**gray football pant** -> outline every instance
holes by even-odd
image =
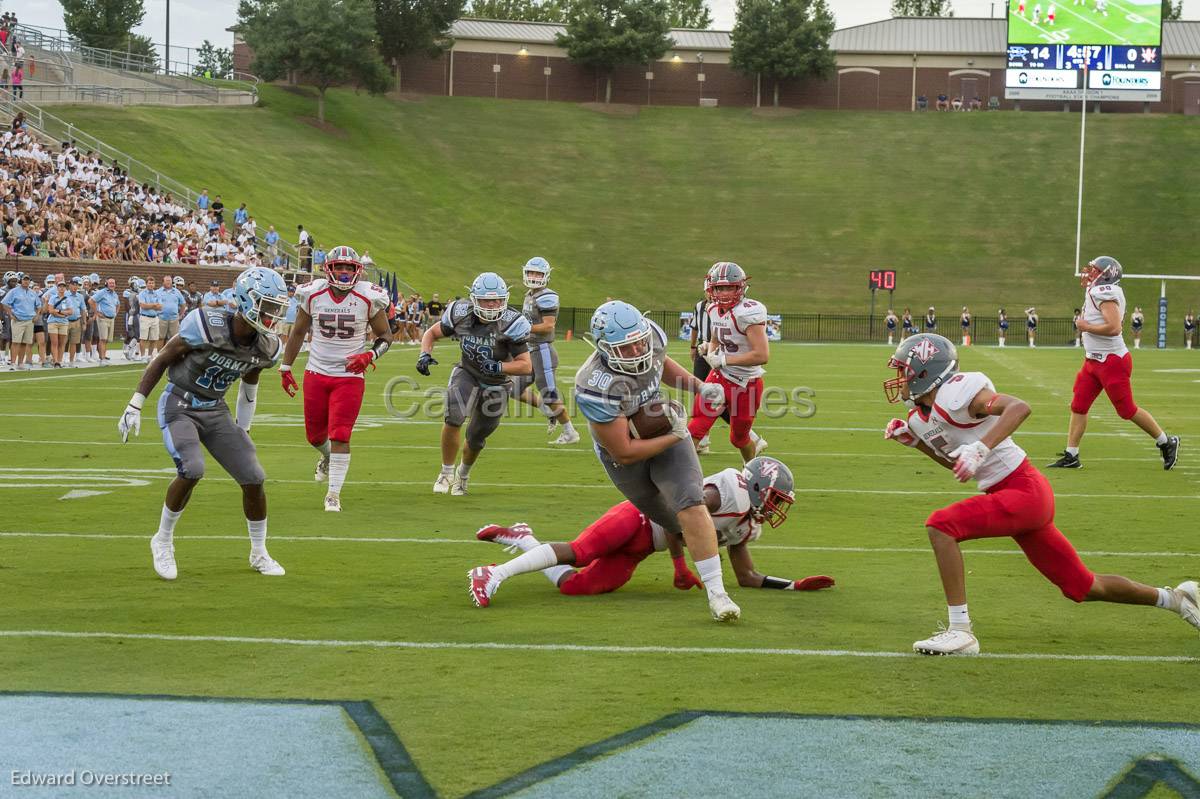
[[[671,533],[682,534],[677,513],[688,508],[703,504],[703,476],[697,454],[691,439],[683,439],[658,455],[635,464],[623,465],[616,462],[602,446],[596,445],[594,450],[616,488],[645,515]]]
[[[246,432],[236,425],[224,400],[209,408],[192,408],[189,402],[169,391],[164,391],[158,405],[158,420],[166,447],[175,463],[178,475],[184,479],[199,480],[204,476],[205,466],[202,445],[239,485],[256,485],[265,482],[265,473],[257,459],[255,446]]]

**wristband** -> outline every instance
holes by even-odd
[[[761,588],[766,588],[784,590],[792,589],[794,584],[793,581],[769,576],[764,576]]]
[[[281,363],[278,368],[280,372],[291,372],[293,367],[289,364],[285,364]]]
[[[390,347],[390,342],[381,337],[375,339],[371,351],[374,355],[374,359],[377,360],[383,356],[387,352]]]
[[[128,404],[138,410],[142,410],[146,396],[139,392],[135,392]]]

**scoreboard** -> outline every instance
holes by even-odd
[[[896,287],[896,274],[895,270],[871,270],[869,273],[868,288],[872,290],[881,290],[894,291]]]
[[[1008,0],[1008,43],[1006,55],[1006,98],[1016,99],[1081,100],[1086,87],[1088,99],[1110,101],[1159,101],[1162,87],[1161,0],[1085,0],[1055,3],[1032,0]]]

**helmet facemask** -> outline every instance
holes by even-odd
[[[326,261],[324,269],[328,282],[332,287],[348,291],[358,282],[363,268],[361,263],[354,260],[340,260]]]
[[[250,289],[248,293],[252,303],[250,308],[241,309],[241,315],[249,324],[257,330],[264,333],[271,333],[274,329],[286,316],[288,301],[287,297],[281,297],[269,296],[255,289]]]
[[[622,342],[615,344],[602,340],[597,341],[597,347],[604,357],[608,366],[616,372],[634,376],[644,374],[652,369],[653,361],[653,350],[650,340],[652,331],[648,324],[632,333]]]
[[[526,266],[523,271],[523,282],[526,287],[532,289],[542,288],[548,285],[549,277],[548,273],[539,269]]]
[[[754,510],[754,516],[757,521],[768,524],[772,529],[777,528],[783,524],[794,501],[794,494],[782,491],[772,486],[768,486],[765,490],[762,506]]]
[[[475,315],[482,322],[493,322],[499,320],[507,306],[508,294],[501,295],[480,297],[473,294],[471,300]],[[488,302],[490,306],[484,306],[482,302]]]

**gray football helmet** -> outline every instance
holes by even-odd
[[[758,521],[767,523],[773,528],[780,526],[785,520],[789,509],[794,501],[794,479],[787,466],[775,458],[760,456],[752,459],[745,464],[742,473],[751,506],[751,512]]]
[[[1111,285],[1119,282],[1123,274],[1123,269],[1119,261],[1109,256],[1099,256],[1088,263],[1081,276],[1081,283],[1085,288],[1097,285]]]
[[[890,404],[901,400],[901,388],[907,385],[911,399],[916,399],[937,388],[959,371],[956,349],[952,342],[940,335],[920,333],[903,340],[889,361],[889,367],[897,370],[897,376],[883,383],[885,394]]]

